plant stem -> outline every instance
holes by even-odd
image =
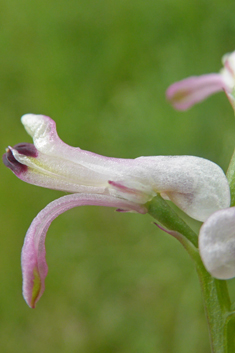
[[[235,326],[235,312],[230,311],[231,305],[226,281],[218,280],[212,277],[206,270],[201,260],[197,247],[198,241],[197,236],[194,232],[177,214],[159,194],[156,197],[146,204],[150,215],[159,221],[163,226],[167,227],[166,232],[172,235],[180,241],[187,251],[195,264],[200,283],[208,326],[212,353],[235,353],[235,348],[234,330]]]
[[[198,253],[198,258],[196,261],[196,267],[201,287],[204,304],[205,311],[207,319],[208,326],[210,338],[211,348],[211,352],[216,353],[230,353],[235,352],[234,350],[228,350],[229,342],[231,347],[232,340],[231,333],[227,332],[227,318],[231,305],[228,292],[227,285],[227,281],[218,280],[212,277],[206,270],[200,259],[199,255]]]
[[[226,175],[229,183],[230,189],[231,199],[231,203],[230,207],[235,206],[235,150],[234,152],[231,159]]]

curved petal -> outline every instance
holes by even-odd
[[[103,195],[79,194],[73,194],[64,196],[48,204],[36,217],[31,224],[27,232],[22,251],[22,258],[21,256],[23,279],[23,295],[28,305],[33,308],[44,292],[45,286],[45,278],[48,271],[48,267],[46,262],[45,239],[47,231],[52,221],[62,213],[74,207],[86,205],[95,205],[111,207],[116,207],[119,209],[133,211],[143,214],[147,212],[146,208],[144,206],[140,206],[131,202],[109,196]]]
[[[195,104],[202,101],[206,98],[214,93],[221,91],[226,88],[225,81],[223,75],[219,74],[209,74],[207,75],[197,76],[193,76],[172,84],[166,91],[166,96],[176,110],[186,110]]]
[[[199,237],[199,249],[202,260],[208,272],[213,276],[219,279],[229,279],[235,276],[235,206],[230,208],[224,209],[216,212],[208,218],[206,222],[202,226],[200,230]]]
[[[78,147],[73,147],[63,142],[58,136],[56,128],[56,123],[49,117],[42,115],[26,114],[21,117],[22,123],[29,134],[33,139],[36,149],[42,153],[47,154],[45,155],[67,160],[80,165],[98,173],[109,172],[110,176],[119,174],[120,178],[122,174],[122,169],[125,165],[129,166],[129,162],[133,160],[107,157],[89,151],[83,150]],[[113,171],[113,167],[117,168]]]

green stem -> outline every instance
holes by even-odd
[[[227,319],[227,325],[228,345],[228,352],[234,353],[235,351],[235,311],[233,311],[228,314]],[[231,200],[231,207],[235,207],[235,149],[234,151],[226,174],[229,184],[230,188]]]
[[[234,353],[235,351],[228,349],[229,345],[232,341],[231,333],[227,332],[227,317],[231,306],[226,281],[218,280],[214,278],[207,272],[202,263],[198,253],[198,258],[196,262],[196,267],[201,287],[205,310],[209,331],[211,347],[211,351],[214,353]]]
[[[228,313],[227,320],[227,352],[230,353],[234,353],[235,351],[235,313],[233,312],[229,314]]]
[[[235,206],[235,150],[234,152],[231,159],[226,175],[229,183],[230,188],[231,200],[231,207]]]
[[[201,287],[204,305],[208,326],[212,353],[234,353],[235,351],[234,335],[235,321],[235,313],[230,311],[231,305],[226,281],[218,280],[212,277],[206,270],[201,260],[197,247],[198,241],[197,236],[193,231],[177,214],[159,194],[156,197],[146,204],[149,214],[160,222],[163,226],[168,227],[166,231],[172,235],[180,241],[194,261],[198,275]]]

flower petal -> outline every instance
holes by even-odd
[[[208,160],[202,158],[191,156],[158,156],[156,157],[140,157],[135,160],[142,166],[141,173],[142,177],[153,190],[160,193],[163,198],[169,199],[187,214],[193,218],[204,222],[211,214],[220,209],[229,207],[230,203],[230,188],[226,177],[222,169],[216,164]]]
[[[146,180],[140,180],[139,175],[140,166],[132,159],[123,159],[107,157],[72,147],[64,143],[58,136],[55,123],[51,118],[41,115],[27,114],[22,117],[22,122],[29,133],[33,138],[35,146],[38,152],[37,158],[32,158],[29,156],[24,156],[11,148],[12,153],[17,161],[29,167],[25,173],[21,173],[20,178],[25,181],[36,185],[69,192],[78,192],[102,194],[119,195],[115,188],[110,187],[109,181],[118,182],[123,182],[127,176],[131,178],[130,184],[133,191],[132,195],[124,192],[124,198],[137,203],[145,203],[156,194],[146,184]]]
[[[158,193],[163,197],[173,202],[186,213],[197,220],[204,221],[214,212],[230,206],[230,193],[227,179],[219,166],[205,159],[191,156],[167,156],[141,157],[134,159],[121,159],[105,157],[73,147],[67,145],[60,140],[57,134],[55,124],[49,117],[27,114],[21,119],[34,139],[36,146],[28,144],[17,145],[13,148],[9,147],[7,152],[4,156],[4,163],[22,180],[36,185],[68,192],[75,192],[110,195],[117,198],[121,198],[139,204],[144,204],[149,201]]]
[[[222,62],[224,66],[221,70],[220,73],[222,74],[228,88],[228,91],[233,91],[235,84],[235,50],[234,52],[225,54],[222,59]]]
[[[206,75],[198,76],[193,76],[180,81],[173,84],[167,89],[166,94],[167,99],[171,102],[175,109],[182,110],[186,110],[195,104],[203,100],[214,93],[221,91],[226,88],[225,81],[223,75],[219,74],[210,74]]]
[[[74,207],[86,205],[95,205],[119,208],[123,210],[133,211],[144,214],[148,211],[144,206],[140,206],[131,202],[104,195],[76,194],[64,196],[50,203],[38,214],[31,224],[27,232],[23,246],[21,259],[22,263],[23,281],[23,295],[28,305],[33,308],[44,292],[45,286],[45,278],[48,271],[48,267],[46,262],[45,239],[47,231],[52,221],[62,213]]]
[[[83,150],[78,147],[72,147],[63,142],[59,137],[56,130],[56,124],[51,118],[43,115],[26,114],[22,116],[21,120],[26,130],[33,139],[36,149],[45,155],[67,160],[68,161],[81,165],[92,171],[99,173],[109,174],[111,179],[112,175],[116,176],[118,170],[119,177],[121,177],[124,166],[128,166],[130,160],[126,159],[106,157],[87,151]],[[113,173],[113,167],[115,168]]]
[[[213,276],[219,279],[229,279],[235,276],[235,206],[230,208],[224,209],[216,212],[210,216],[207,220],[202,226],[200,230],[199,237],[199,249],[202,260],[208,272]]]
[[[89,170],[81,165],[71,162],[67,160],[53,157],[40,152],[37,153],[37,157],[33,157],[21,154],[13,147],[9,147],[4,159],[4,163],[22,180],[31,184],[53,189],[69,192],[101,193],[104,193],[108,185],[107,176],[91,170]],[[12,162],[15,157],[14,165]],[[10,163],[5,162],[10,160]]]

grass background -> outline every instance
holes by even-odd
[[[214,96],[187,112],[175,112],[165,99],[165,90],[173,82],[188,76],[219,71],[222,54],[235,50],[235,2],[231,0],[146,0],[33,0],[0,0],[0,103],[1,135],[0,142],[2,153],[8,145],[31,141],[21,125],[20,116],[26,113],[39,113],[51,116],[56,121],[60,137],[68,144],[108,156],[130,158],[145,155],[191,154],[207,158],[221,165],[226,170],[234,145],[235,122],[232,110],[223,93]],[[47,257],[49,268],[45,293],[34,311],[28,308],[21,295],[20,253],[26,231],[33,218],[46,204],[63,194],[58,191],[48,190],[24,184],[1,164],[0,169],[0,220],[1,224],[0,255],[0,352],[50,353],[57,352],[109,353],[209,353],[209,342],[198,281],[193,266],[184,250],[176,241],[154,227],[149,216],[115,213],[112,209],[88,207],[78,208],[68,211],[53,222],[47,237]],[[234,279],[228,284],[234,294]],[[199,225],[189,220],[196,230]]]

